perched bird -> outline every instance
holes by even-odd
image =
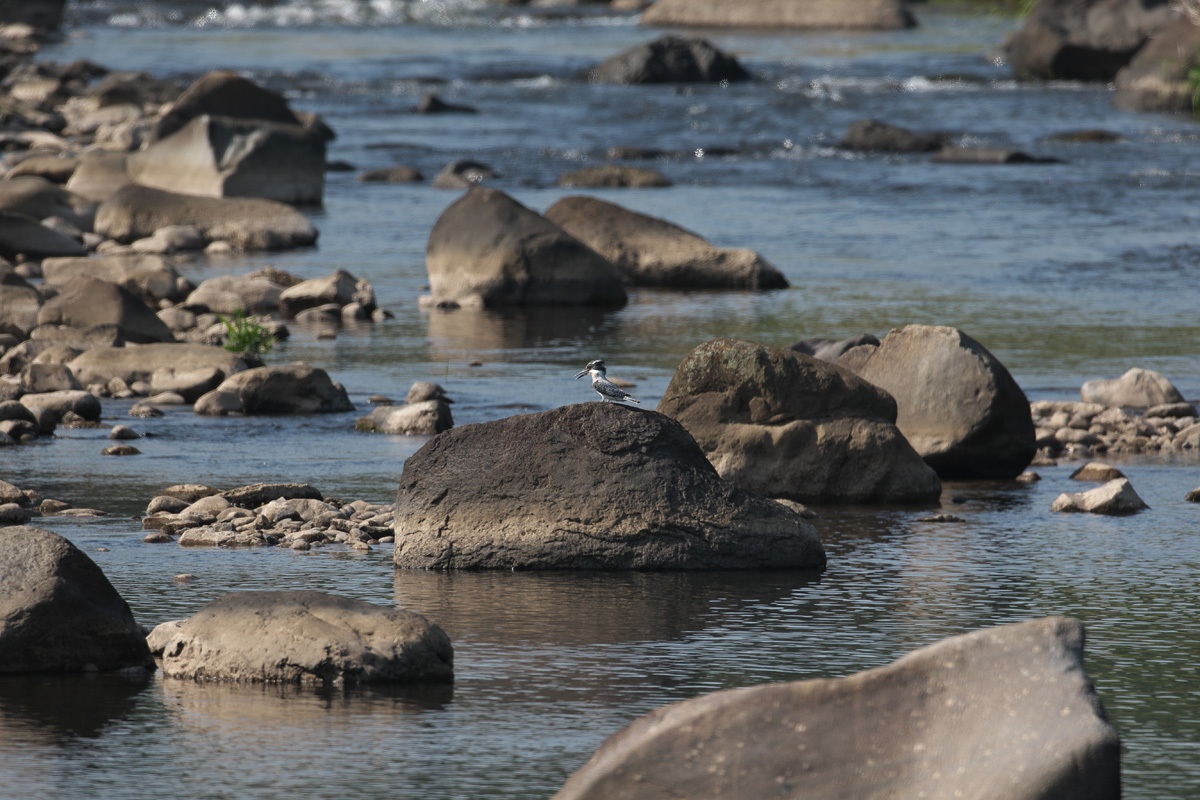
[[[593,360],[581,371],[575,377],[576,381],[585,375],[591,374],[591,386],[601,397],[603,402],[622,402],[627,401],[637,404],[641,402],[606,379],[606,367],[603,360]]]

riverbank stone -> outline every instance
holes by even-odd
[[[325,371],[302,363],[292,365],[257,367],[228,376],[217,388],[199,397],[194,404],[194,412],[201,415],[248,414],[271,414],[335,413],[355,410],[345,390],[339,383],[333,382]]]
[[[602,569],[821,568],[826,558],[816,531],[794,511],[722,480],[681,424],[656,412],[596,402],[453,428],[433,438],[405,462],[395,509],[395,565],[406,569]]]
[[[68,366],[83,386],[97,383],[106,384],[117,377],[129,385],[142,380],[153,385],[155,375],[161,371],[186,372],[214,369],[223,374],[222,380],[249,367],[240,355],[215,346],[191,343],[154,343],[131,347],[101,347],[88,350],[68,362]]]
[[[944,326],[910,325],[885,335],[878,346],[864,345],[847,350],[836,363],[888,392],[897,403],[896,425],[910,444],[942,478],[1011,478],[1021,473],[1031,462],[1037,449],[1029,401],[1006,368],[981,344],[959,329]]]
[[[1172,112],[1192,112],[1194,89],[1189,73],[1196,68],[1196,55],[1200,50],[1200,27],[1185,17],[1180,17],[1154,32],[1129,63],[1118,72],[1115,80],[1116,90],[1113,101],[1116,107],[1128,111]]]
[[[446,633],[418,613],[312,591],[252,591],[232,593],[211,602],[162,636],[163,672],[167,678],[212,681],[342,686],[382,683],[432,683],[453,681],[453,649]]]
[[[842,678],[776,683],[721,691],[659,708],[609,737],[555,796],[553,800],[661,800],[670,796],[730,800],[752,797],[876,798],[889,797],[986,797],[995,800],[1045,800],[1052,797],[1115,800],[1120,797],[1120,742],[1083,667],[1083,625],[1071,618],[1049,617],[947,638],[912,652],[890,664]]]
[[[435,222],[426,245],[426,265],[430,280],[430,302],[474,306],[547,305],[624,305],[628,300],[619,274],[613,264],[556,225],[499,190],[474,187],[450,205]]]
[[[788,283],[785,277],[764,258],[752,250],[718,248],[699,235],[665,220],[630,210],[613,203],[587,196],[569,196],[559,200],[546,210],[546,218],[608,260],[619,271],[626,284],[638,286],[661,286],[677,288],[765,290],[786,288]]]
[[[156,668],[145,642],[145,636],[126,603],[101,570],[87,555],[61,536],[45,529],[21,526],[0,528],[0,610],[0,673],[110,671],[132,668],[152,671]]]
[[[896,428],[896,403],[885,391],[834,365],[783,348],[732,339],[717,339],[698,346],[681,361],[657,410],[678,420],[694,438],[722,477],[761,495],[810,503],[935,503],[941,492],[941,481]]]

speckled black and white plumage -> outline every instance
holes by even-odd
[[[640,401],[617,386],[606,378],[606,366],[602,360],[593,360],[580,372],[574,377],[578,379],[590,373],[592,387],[601,397],[603,402],[631,402],[640,405]]]

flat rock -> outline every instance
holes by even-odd
[[[87,277],[103,280],[120,285],[137,295],[145,301],[156,303],[162,300],[176,302],[182,299],[180,289],[187,282],[181,282],[181,278],[173,262],[161,255],[153,254],[120,254],[86,258],[48,258],[42,261],[42,270],[46,283],[54,285],[66,284],[74,278]]]
[[[136,667],[152,671],[155,667],[142,632],[128,606],[95,563],[68,540],[52,532],[34,527],[0,527],[0,608],[0,673],[107,671]]]
[[[1121,471],[1111,465],[1098,462],[1090,462],[1076,469],[1070,476],[1072,480],[1095,482],[1106,482],[1125,477]]]
[[[1082,493],[1063,493],[1054,500],[1051,507],[1051,512],[1084,512],[1109,515],[1128,515],[1149,508],[1132,487],[1126,478],[1118,478],[1110,481],[1099,487]]]
[[[323,500],[323,494],[312,485],[301,483],[258,483],[227,490],[219,494],[232,505],[248,509],[256,509],[277,499],[302,499]]]
[[[571,196],[559,200],[546,210],[546,218],[601,255],[616,267],[625,282],[637,286],[662,286],[681,288],[768,290],[788,287],[787,279],[764,258],[752,250],[718,248],[699,235],[665,220],[630,210],[596,198],[581,196]]]
[[[114,378],[120,378],[128,384],[143,381],[153,384],[153,376],[163,370],[182,372],[197,370],[215,369],[226,377],[247,368],[245,360],[239,355],[214,346],[190,343],[143,344],[137,347],[103,347],[87,350],[69,362],[68,366],[84,386],[96,383],[106,384]]]
[[[657,409],[679,421],[695,439],[721,476],[751,491],[771,497],[821,503],[929,503],[939,498],[942,482],[896,428],[896,403],[885,391],[834,365],[783,348],[731,339],[717,339],[698,346],[682,360]]]
[[[775,567],[818,568],[824,565],[825,555],[814,529],[794,511],[722,480],[681,425],[661,414],[613,404],[589,403],[454,428],[430,440],[405,462],[395,509],[395,565],[403,568],[446,569],[683,569]]]
[[[211,681],[254,682],[340,686],[387,682],[392,683],[447,682],[453,680],[453,649],[443,630],[417,613],[311,591],[256,591],[232,593],[209,603],[163,638],[163,672],[169,678]]]
[[[891,664],[845,677],[770,684],[721,691],[657,709],[609,737],[553,798],[557,800],[663,800],[668,797],[725,800],[774,797],[815,798],[989,798],[993,800],[1045,800],[1052,797],[1115,800],[1120,797],[1120,743],[1082,666],[1083,628],[1076,619],[1051,617],[948,638],[910,653]]]

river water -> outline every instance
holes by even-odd
[[[361,411],[375,392],[400,398],[415,379],[445,385],[461,425],[595,398],[574,372],[599,357],[652,408],[687,350],[714,336],[736,336],[779,344],[922,323],[958,325],[993,350],[1033,400],[1077,398],[1081,382],[1139,366],[1163,371],[1190,399],[1200,398],[1195,280],[1200,272],[1200,127],[1186,118],[1116,112],[1103,85],[1015,84],[994,52],[1017,23],[1009,17],[922,11],[917,30],[877,34],[712,34],[757,76],[753,83],[689,88],[589,86],[581,77],[592,63],[653,35],[627,16],[597,13],[552,20],[467,2],[306,0],[217,11],[106,0],[72,7],[70,37],[42,55],[189,79],[213,68],[234,68],[288,94],[295,108],[321,113],[338,133],[329,155],[361,169],[410,163],[430,176],[452,158],[475,157],[503,174],[494,184],[540,211],[568,192],[553,187],[559,173],[602,160],[608,146],[637,144],[673,152],[651,164],[676,182],[670,189],[594,194],[681,223],[721,245],[754,247],[787,274],[793,288],[771,294],[634,291],[625,309],[430,313],[418,311],[428,229],[457,194],[424,186],[359,184],[352,173],[330,173],[316,250],[182,262],[193,281],[271,264],[309,278],[340,267],[368,280],[396,319],[324,339],[301,327],[268,360],[309,360],[343,383]],[[821,574],[394,574],[386,545],[363,555],[345,549],[212,551],[143,544],[136,515],[162,486],[191,481],[226,487],[257,481],[309,481],[331,497],[391,502],[404,460],[425,440],[354,433],[354,413],[300,418],[203,419],[178,409],[157,420],[127,420],[127,402],[107,401],[104,416],[148,434],[137,458],[101,458],[105,431],[75,430],[7,453],[4,479],[109,514],[95,521],[40,520],[89,552],[148,626],[184,616],[231,589],[311,588],[419,610],[447,629],[456,647],[456,685],[435,691],[313,692],[74,679],[0,680],[0,797],[548,798],[608,735],[654,707],[721,688],[838,675],[878,666],[944,636],[1050,614],[1076,615],[1088,626],[1087,668],[1122,739],[1125,798],[1200,797],[1200,618],[1193,599],[1200,568],[1199,508],[1182,500],[1200,481],[1195,457],[1136,456],[1119,463],[1152,510],[1124,519],[1048,513],[1075,465],[1039,468],[1042,482],[947,484],[942,505],[965,522],[924,523],[930,509],[818,509],[830,567]],[[932,165],[922,156],[853,156],[832,147],[852,121],[869,116],[918,129],[951,131],[960,143],[1014,146],[1063,164],[996,167]],[[480,114],[418,116],[407,111],[429,89]],[[1057,143],[1055,134],[1096,127],[1119,134],[1117,143]]]

